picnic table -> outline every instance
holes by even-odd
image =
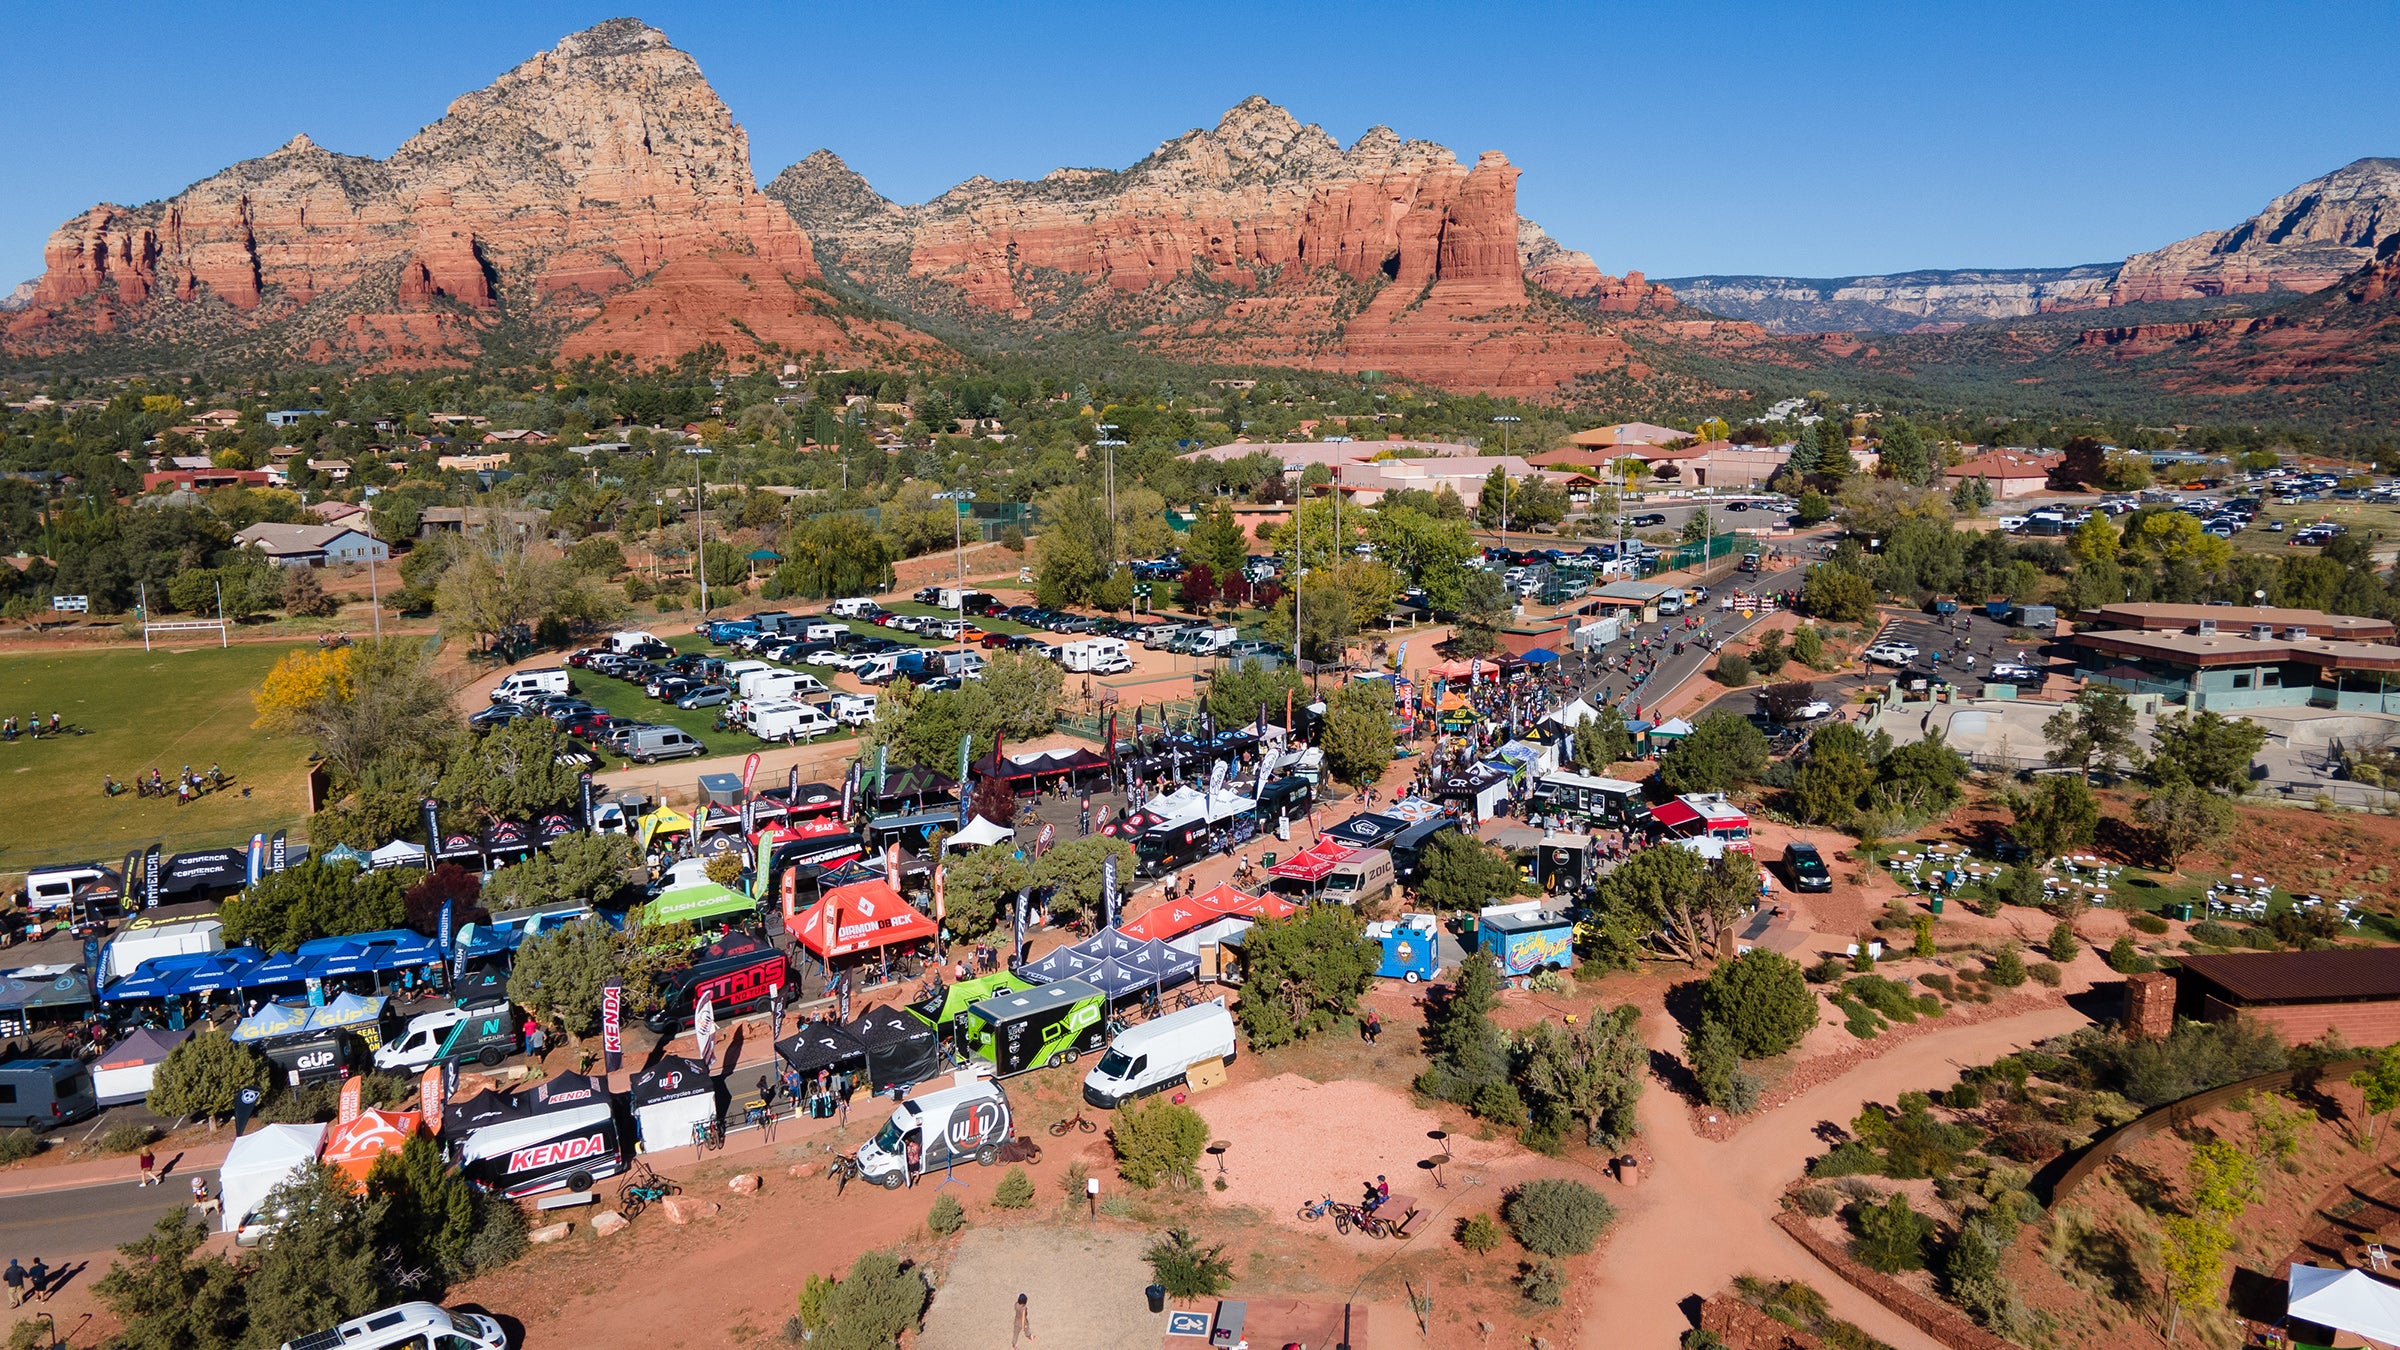
[[[1422,1215],[1418,1200],[1412,1194],[1392,1193],[1377,1214],[1387,1225],[1389,1237],[1404,1238],[1411,1236],[1410,1228]]]

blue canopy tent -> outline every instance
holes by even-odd
[[[132,972],[108,983],[101,992],[102,1001],[113,1002],[169,997],[169,983],[188,970],[208,961],[220,953],[184,953],[155,957],[143,962]]]
[[[252,947],[237,947],[221,952],[197,954],[200,959],[177,969],[162,984],[166,996],[199,996],[249,987],[251,971],[265,959],[263,953]]]
[[[1535,648],[1523,654],[1522,660],[1529,665],[1539,666],[1560,660],[1559,653],[1543,648]]]
[[[248,975],[248,987],[256,988],[275,985],[300,983],[317,975],[319,962],[315,956],[306,953],[306,947],[314,944],[303,944],[303,952],[280,952],[269,955],[252,968]]]
[[[295,1034],[307,1030],[313,1009],[303,1003],[267,1002],[241,1020],[230,1033],[232,1041],[245,1043]]]
[[[355,974],[368,974],[439,964],[445,959],[437,943],[412,931],[399,929],[325,939],[301,945],[300,954],[319,958],[315,974],[321,978]]]

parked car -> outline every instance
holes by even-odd
[[[615,723],[614,717],[606,712],[594,711],[574,718],[561,725],[561,730],[569,736],[588,741],[594,741],[603,736]]]
[[[720,706],[730,701],[731,693],[729,688],[719,685],[705,685],[692,690],[676,700],[675,704],[678,708],[689,710]]]
[[[486,730],[506,725],[521,718],[531,715],[530,710],[516,703],[498,703],[469,716],[466,721],[472,729]]]
[[[1827,892],[1833,887],[1831,873],[1816,845],[1805,842],[1794,842],[1786,847],[1783,861],[1794,889],[1803,892]]]
[[[1882,642],[1868,647],[1863,654],[1866,662],[1906,667],[1919,657],[1919,651],[1914,645],[1903,642]]]

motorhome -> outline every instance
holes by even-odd
[[[490,691],[489,700],[494,703],[521,701],[549,695],[566,695],[572,692],[569,674],[563,667],[515,672],[505,677]]]
[[[806,741],[839,731],[839,724],[822,710],[814,706],[794,701],[751,703],[743,713],[743,725],[753,736],[770,741]]]
[[[27,907],[35,911],[67,910],[79,894],[96,886],[117,884],[116,873],[101,864],[93,862],[33,870],[27,874],[24,894]]]
[[[1100,637],[1079,640],[1065,644],[1059,649],[1060,664],[1068,671],[1107,674],[1123,673],[1132,669],[1126,641],[1116,638]]]
[[[1120,1032],[1084,1080],[1083,1095],[1086,1103],[1105,1110],[1182,1083],[1193,1067],[1212,1060],[1229,1066],[1237,1056],[1234,1021],[1222,998],[1158,1017]]]
[[[1065,979],[1031,988],[1001,993],[970,1006],[960,1029],[961,1048],[969,1057],[991,1065],[999,1078],[1075,1060],[1099,1049],[1107,1037],[1107,998],[1101,989],[1082,980]]]
[[[879,607],[876,601],[869,597],[852,597],[835,600],[829,609],[833,615],[845,618],[862,618],[874,613]]]
[[[436,1347],[440,1350],[508,1350],[508,1337],[499,1323],[485,1314],[467,1311],[449,1312],[430,1302],[409,1302],[343,1322],[330,1330],[302,1336],[284,1343],[280,1350],[412,1350],[416,1347]]]

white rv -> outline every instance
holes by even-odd
[[[1059,650],[1059,661],[1067,671],[1107,674],[1121,673],[1132,669],[1127,644],[1122,638],[1094,637],[1064,644]]]

